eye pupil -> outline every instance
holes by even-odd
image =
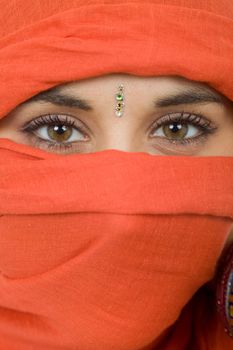
[[[54,141],[59,142],[63,142],[68,140],[72,134],[72,128],[65,125],[54,125],[48,127],[48,134]]]
[[[168,137],[170,139],[183,139],[186,135],[188,131],[188,127],[187,125],[176,122],[174,122],[163,126],[163,131],[167,138]]]
[[[181,124],[173,123],[174,124],[169,124],[169,129],[175,132],[179,131],[182,127],[182,125]]]

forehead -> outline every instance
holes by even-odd
[[[220,93],[206,83],[190,80],[180,76],[166,76],[148,77],[114,73],[101,76],[74,81],[67,82],[63,84],[57,85],[52,88],[40,92],[35,96],[44,96],[48,94],[69,93],[75,93],[77,90],[80,94],[84,93],[92,96],[101,94],[99,88],[101,88],[101,92],[109,92],[109,87],[113,93],[118,89],[119,85],[124,84],[124,89],[128,94],[140,91],[146,91],[148,95],[150,92],[157,93],[166,92],[183,91],[186,89],[190,91],[212,93],[212,95],[225,97]]]
[[[55,105],[77,108],[87,111],[92,111],[95,107],[96,98],[101,96],[102,100],[109,93],[114,96],[120,83],[124,85],[126,94],[134,93],[134,96],[139,96],[142,101],[145,97],[149,99],[156,108],[174,106],[183,104],[206,103],[215,103],[224,104],[224,97],[219,94],[205,84],[190,81],[181,77],[142,77],[112,74],[107,76],[67,83],[39,93],[23,103],[24,104],[39,102],[51,103]]]
[[[66,83],[58,85],[49,90],[55,89],[59,89],[64,91],[80,87],[85,88],[91,87],[95,87],[100,85],[105,86],[114,86],[117,88],[119,84],[124,84],[126,89],[127,85],[128,87],[135,86],[133,87],[148,85],[156,87],[163,86],[174,88],[192,87],[209,90],[216,91],[205,82],[194,81],[181,76],[145,76],[141,76],[133,75],[125,73],[112,73],[110,74],[103,75],[96,77],[91,77],[75,81],[66,82]]]

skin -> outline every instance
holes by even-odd
[[[128,152],[144,152],[154,155],[199,156],[233,156],[233,102],[222,95],[206,84],[195,82],[179,77],[141,77],[124,74],[111,74],[103,76],[70,83],[60,86],[60,92],[87,100],[92,106],[94,110],[81,110],[76,106],[71,107],[54,104],[50,102],[29,100],[18,106],[0,121],[0,138],[8,138],[16,142],[40,148],[49,152],[54,152],[64,155],[75,152],[86,153],[95,152],[110,149],[115,149]],[[33,119],[37,119],[46,113],[63,115],[63,121],[67,115],[70,120],[76,122],[75,126],[68,127],[69,131],[73,130],[71,148],[66,149],[60,148],[61,141],[54,149],[48,147],[47,141],[51,144],[59,140],[56,133],[51,134],[56,138],[52,138],[47,133],[49,126],[40,126],[30,134],[20,130]],[[217,95],[221,100],[221,104],[213,101],[195,103],[177,104],[164,107],[154,106],[154,100],[158,101],[162,98],[196,88],[203,89]],[[181,132],[186,129],[186,133],[180,134],[174,131],[174,121],[167,124],[173,127],[173,131],[164,125],[156,128],[154,122],[164,116],[182,112],[195,114],[202,114],[210,125],[213,132],[206,135],[206,138],[200,137],[204,130],[190,121],[175,124],[180,124]],[[119,118],[115,116],[115,96],[121,83],[124,87],[125,104],[123,117]],[[233,227],[224,246],[228,246],[233,240]],[[182,144],[180,141],[185,139],[194,140],[194,136],[199,142],[187,142]],[[63,138],[62,144],[67,143],[71,137]],[[83,126],[84,133],[75,129]],[[38,139],[44,139],[43,143],[38,143]],[[62,135],[70,135],[67,131]]]

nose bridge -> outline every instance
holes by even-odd
[[[119,118],[115,116],[113,111],[109,116],[109,122],[105,124],[104,130],[102,130],[102,137],[98,141],[98,150],[109,149],[115,149],[130,152],[136,151],[140,143],[140,138],[137,134],[134,127],[134,123],[130,122],[129,112],[127,116],[122,116],[121,118],[129,118],[122,120],[124,119],[119,120]]]
[[[140,118],[138,118],[140,109],[140,101],[136,101],[135,96],[139,95],[135,91],[137,83],[135,87],[135,82],[130,80],[126,82],[124,78],[118,82],[113,84],[110,80],[108,94],[104,104],[105,108],[101,108],[102,114],[102,121],[101,132],[102,134],[98,141],[98,150],[109,149],[115,149],[130,152],[138,151],[141,146],[139,132],[138,123],[140,123]],[[119,101],[117,97],[123,94],[123,98],[120,102],[123,102],[123,112],[121,116],[117,116],[117,108]],[[122,93],[118,90],[121,85],[123,88]]]
[[[121,135],[118,139],[117,137],[111,138],[109,137],[104,140],[101,140],[98,147],[98,151],[102,150],[113,149],[129,152],[136,152],[136,148],[134,143],[132,140],[132,139],[125,137]]]

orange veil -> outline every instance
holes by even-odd
[[[0,350],[75,350],[228,350],[233,349],[233,340],[226,334],[215,310],[215,303],[209,292],[208,282],[214,277],[216,264],[232,227],[233,205],[232,157],[208,157],[154,156],[144,153],[133,153],[111,150],[88,154],[71,154],[64,157],[2,138],[0,142]],[[205,82],[233,100],[233,72],[232,68],[233,46],[233,6],[231,0],[98,1],[20,0],[12,2],[0,0],[1,9],[0,42],[0,118],[4,118],[17,105],[44,90],[63,83],[115,72],[121,72],[144,76],[179,75],[193,80]]]

